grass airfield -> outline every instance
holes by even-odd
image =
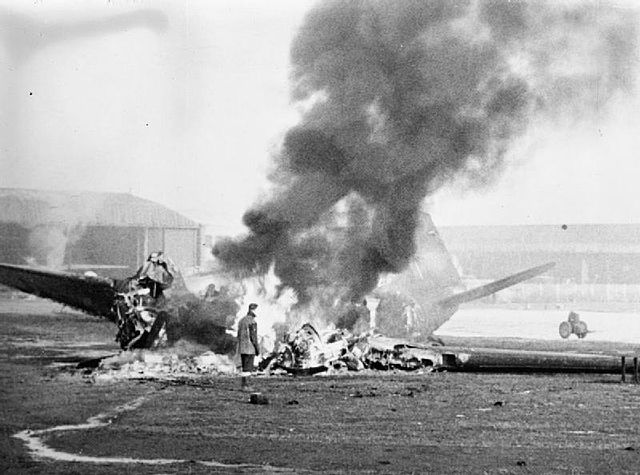
[[[73,369],[73,362],[117,352],[113,324],[74,312],[56,313],[61,307],[39,300],[0,301],[0,431],[0,472],[9,473],[413,473],[637,473],[640,462],[640,385],[621,383],[617,374],[404,373],[384,372],[294,378],[285,376],[253,378],[253,387],[269,398],[269,405],[248,404],[249,395],[240,391],[237,377],[200,374],[174,380],[151,379],[103,381]],[[600,342],[594,339],[543,340],[491,337],[482,338],[450,334],[456,344],[500,343],[533,348],[540,344],[593,351],[640,352],[633,342]]]

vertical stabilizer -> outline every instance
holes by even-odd
[[[418,332],[424,336],[430,334],[450,317],[455,310],[438,306],[435,302],[447,297],[464,288],[463,283],[452,259],[429,214],[423,213],[418,231],[416,235],[416,245],[417,251],[411,263],[402,273],[386,275],[375,292],[383,299],[400,296],[402,300],[415,303],[415,315],[415,322],[387,325],[391,328],[406,328],[406,333]],[[407,316],[399,315],[397,309],[389,309],[389,313],[395,313],[386,318],[398,318],[403,319]],[[393,336],[405,336],[397,332]],[[380,315],[380,320],[384,319],[384,315]],[[385,308],[381,301],[381,309]]]

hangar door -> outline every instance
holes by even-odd
[[[164,254],[171,259],[183,272],[187,272],[198,265],[197,257],[198,239],[198,234],[196,229],[164,229]]]

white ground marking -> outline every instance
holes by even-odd
[[[156,459],[145,459],[125,457],[105,457],[81,455],[60,451],[47,446],[44,439],[50,434],[55,432],[76,431],[85,430],[107,426],[112,423],[114,417],[122,413],[136,409],[142,405],[149,397],[143,396],[117,407],[109,412],[90,417],[85,423],[73,425],[62,425],[40,430],[24,430],[12,436],[23,441],[34,458],[39,459],[45,458],[65,462],[75,462],[99,464],[133,464],[162,465],[192,463],[211,467],[228,468],[238,468],[257,469],[268,473],[281,472],[293,472],[293,469],[280,468],[267,465],[247,464],[227,464],[213,460]]]

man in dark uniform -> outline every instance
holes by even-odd
[[[258,305],[252,302],[248,308],[248,313],[238,322],[238,332],[237,336],[238,342],[238,349],[241,359],[242,368],[241,377],[241,383],[242,389],[248,389],[247,380],[248,376],[253,372],[254,366],[254,357],[259,354],[259,345],[257,335],[257,324],[255,320],[256,316],[254,312]]]

